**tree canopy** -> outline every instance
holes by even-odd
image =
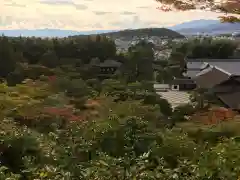
[[[215,12],[221,13],[225,13],[225,15],[218,17],[220,18],[222,22],[229,22],[233,23],[236,22],[240,22],[240,0],[226,0],[222,1],[210,0],[187,0],[189,1],[183,0],[155,0],[160,3],[164,5],[158,9],[165,11],[179,10],[182,11],[194,10],[197,9]]]

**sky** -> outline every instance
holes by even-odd
[[[197,11],[179,12],[162,12],[156,8],[161,5],[153,0],[0,0],[0,29],[4,30],[9,29],[42,29],[46,28],[53,29],[82,30],[82,31],[91,30],[110,30],[132,28],[157,27],[167,27],[187,21],[202,19],[216,19],[220,15],[210,12]]]

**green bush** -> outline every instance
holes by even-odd
[[[98,79],[88,79],[87,81],[86,79],[86,84],[92,88],[99,93],[100,93],[102,88],[101,83]]]
[[[186,120],[186,116],[189,116],[193,114],[196,110],[191,104],[186,104],[188,105],[181,105],[176,107],[173,112],[172,116],[172,120],[175,122],[187,121]]]
[[[146,92],[144,98],[143,102],[145,103],[143,104],[149,104],[154,105],[158,103],[159,101],[159,97],[156,93],[150,92]]]
[[[66,77],[57,77],[55,81],[52,84],[56,91],[65,92],[67,96],[77,98],[81,98],[90,94],[90,90],[86,84],[82,79],[70,79]]]
[[[126,85],[119,81],[111,79],[107,79],[103,81],[102,84],[102,93],[106,95],[113,95],[111,94],[116,92],[114,91],[122,91],[126,90]]]
[[[170,103],[165,99],[160,98],[157,102],[160,108],[161,113],[166,116],[169,117],[172,115],[172,111],[173,111]]]
[[[54,74],[54,72],[50,69],[46,67],[38,65],[26,65],[28,66],[24,67],[23,74],[24,72],[24,77],[30,79],[36,80],[37,79],[42,75],[47,76],[53,76]]]
[[[8,86],[15,86],[17,84],[23,83],[21,82],[24,80],[24,76],[23,72],[18,71],[14,71],[14,72],[9,73],[7,77],[6,78],[6,79]]]

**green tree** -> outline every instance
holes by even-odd
[[[39,63],[47,67],[51,68],[55,68],[59,63],[58,58],[55,52],[53,51],[49,51],[45,53],[44,53],[40,59]]]
[[[9,73],[14,71],[16,63],[15,59],[14,52],[13,48],[7,37],[2,36],[1,38],[0,36],[0,64],[1,62],[0,71],[0,76],[2,77],[6,77]]]
[[[185,59],[186,55],[181,52],[172,52],[169,58],[169,67],[167,68],[169,73],[174,77],[182,77],[184,72],[186,71],[186,61]]]
[[[153,67],[154,53],[152,47],[152,45],[144,41],[141,41],[137,44],[129,48],[128,56],[128,60],[124,62],[124,72],[125,76],[127,76],[128,81],[132,82],[139,81],[144,81],[142,80],[148,81],[152,81],[153,79]]]

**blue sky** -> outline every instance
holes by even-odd
[[[220,15],[214,13],[201,11],[181,12],[162,12],[156,9],[160,4],[152,0],[0,0],[0,29],[32,29],[49,28],[60,29],[83,30],[103,30],[131,28],[154,27],[165,27],[192,20],[201,19],[215,19]]]

